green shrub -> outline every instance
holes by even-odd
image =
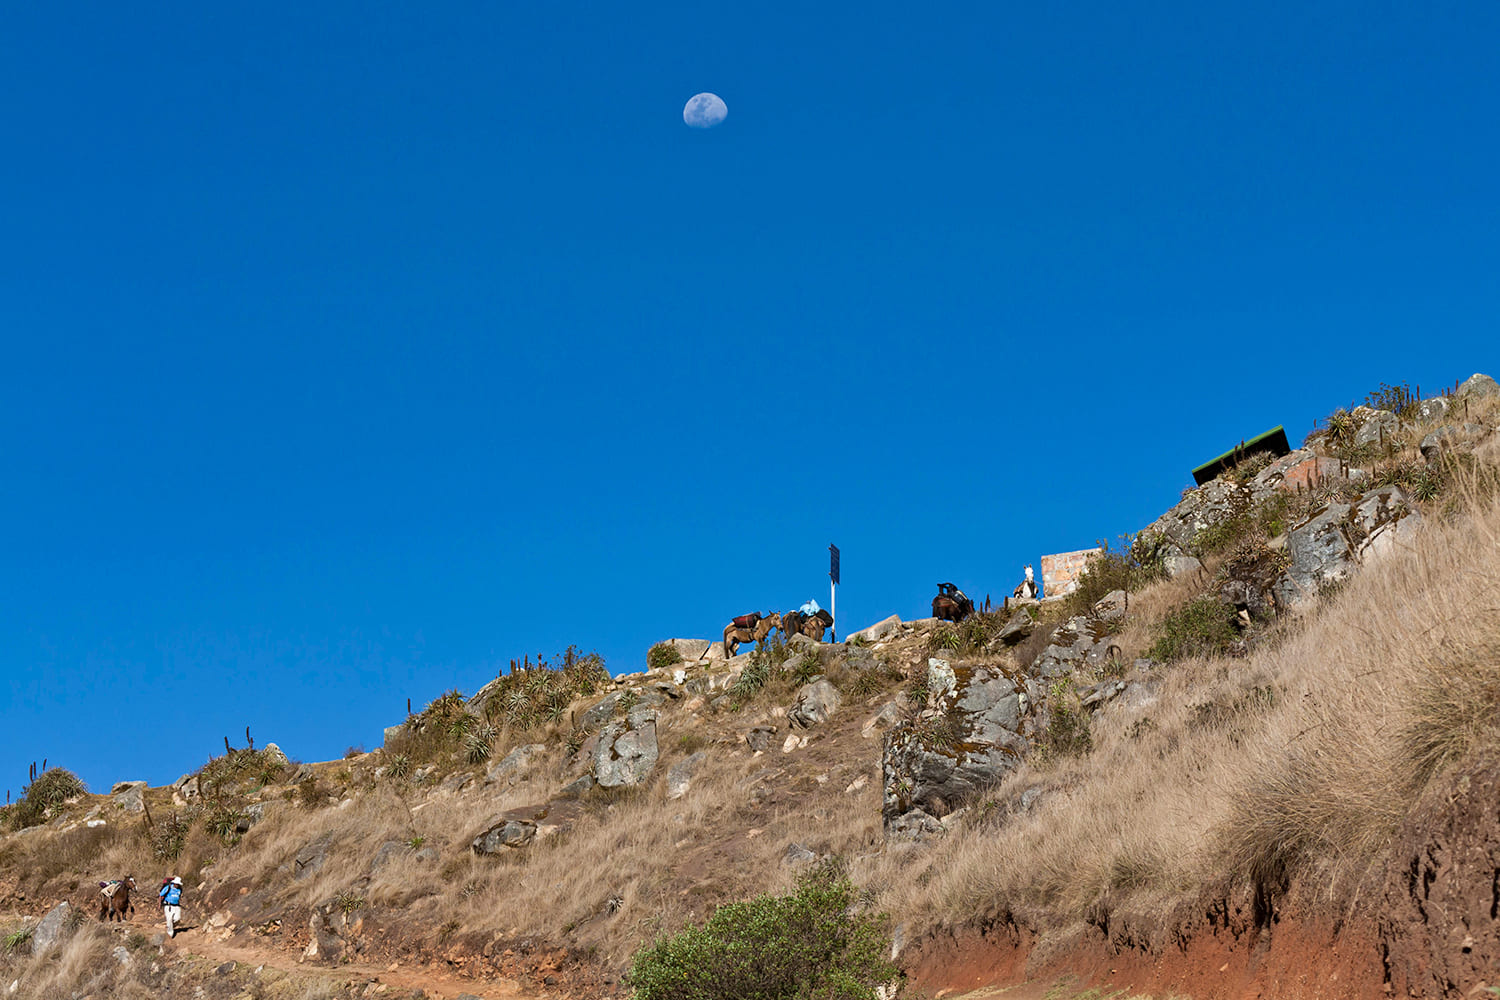
[[[42,772],[23,792],[24,796],[48,808],[59,806],[69,799],[88,792],[84,782],[69,770],[62,768],[52,768]]]
[[[0,941],[6,953],[12,953],[29,950],[34,931],[33,927],[22,927],[7,934]]]
[[[891,921],[887,915],[861,911],[857,891],[839,866],[823,865],[802,877],[793,893],[783,896],[763,895],[751,900],[721,906],[703,927],[692,927],[642,950],[633,960],[627,979],[637,1000],[870,1000],[878,988],[898,979],[899,971],[888,959]]]
[[[1374,409],[1387,410],[1395,414],[1402,420],[1407,420],[1413,417],[1420,399],[1407,383],[1392,385],[1382,382],[1377,389],[1369,393],[1366,398],[1366,405]]]
[[[901,671],[881,658],[874,666],[854,672],[852,680],[847,683],[847,693],[851,698],[862,701],[890,687],[903,679]]]
[[[17,830],[39,825],[46,821],[49,810],[57,808],[73,797],[87,793],[87,787],[75,774],[64,768],[43,769],[28,786],[24,787],[21,796],[8,812],[9,821],[13,829]]]
[[[1239,622],[1234,608],[1212,596],[1200,597],[1169,614],[1158,627],[1156,639],[1147,656],[1165,662],[1169,662],[1195,655],[1213,655],[1226,652],[1239,636]]]
[[[185,849],[188,836],[191,830],[191,823],[189,819],[174,812],[163,821],[155,825],[150,836],[153,856],[158,860],[171,861],[178,859]]]
[[[466,734],[464,744],[465,757],[469,763],[475,764],[485,761],[491,756],[494,745],[499,737],[499,732],[493,724],[485,723],[475,727]]]
[[[742,702],[747,701],[765,687],[771,676],[771,667],[768,658],[760,655],[753,655],[734,683],[726,692],[733,701]]]
[[[682,661],[682,655],[674,644],[667,642],[659,642],[650,647],[646,658],[648,669],[665,669]]]
[[[1118,549],[1112,549],[1109,542],[1100,542],[1102,551],[1090,559],[1085,570],[1079,576],[1075,590],[1068,595],[1065,604],[1068,616],[1085,614],[1101,599],[1115,590],[1133,592],[1165,576],[1165,553],[1160,539],[1143,533],[1121,536]]]
[[[1005,623],[1006,617],[1000,612],[975,612],[959,623],[942,622],[937,625],[929,636],[928,642],[930,651],[944,654],[965,655],[983,652]]]
[[[935,627],[929,638],[929,647],[931,651],[947,653],[955,652],[959,649],[961,642],[961,636],[956,626],[948,622],[943,622]]]
[[[247,818],[247,813],[231,805],[220,803],[210,807],[205,811],[203,821],[204,829],[216,837],[226,846],[230,846],[238,842],[240,835],[238,828],[241,821]]]
[[[1191,545],[1197,555],[1203,557],[1227,551],[1254,537],[1258,525],[1258,520],[1247,513],[1240,513],[1218,520],[1194,535]]]

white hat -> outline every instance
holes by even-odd
[[[171,881],[173,885],[181,886],[183,883],[181,878],[174,876]]]

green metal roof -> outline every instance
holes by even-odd
[[[1211,480],[1221,472],[1230,467],[1237,461],[1250,454],[1262,451],[1270,451],[1279,456],[1290,452],[1283,424],[1277,426],[1249,440],[1241,443],[1193,470],[1194,481],[1200,485]]]

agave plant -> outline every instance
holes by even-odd
[[[1340,407],[1328,418],[1327,429],[1327,435],[1330,443],[1337,447],[1347,447],[1352,444],[1356,430],[1356,423],[1353,415]]]
[[[454,716],[449,720],[448,727],[450,736],[456,739],[464,739],[477,721],[476,717],[464,712]]]
[[[465,755],[469,763],[478,763],[488,759],[491,755],[494,744],[498,737],[498,730],[492,725],[487,723],[477,727],[467,734],[464,744]]]

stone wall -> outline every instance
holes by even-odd
[[[1076,588],[1077,580],[1086,567],[1088,559],[1103,550],[1096,548],[1042,556],[1041,567],[1043,597],[1059,597],[1070,593]]]
[[[1323,480],[1347,477],[1347,467],[1336,458],[1314,455],[1310,455],[1286,470],[1280,484],[1285,489],[1292,492],[1308,491],[1316,488]]]

